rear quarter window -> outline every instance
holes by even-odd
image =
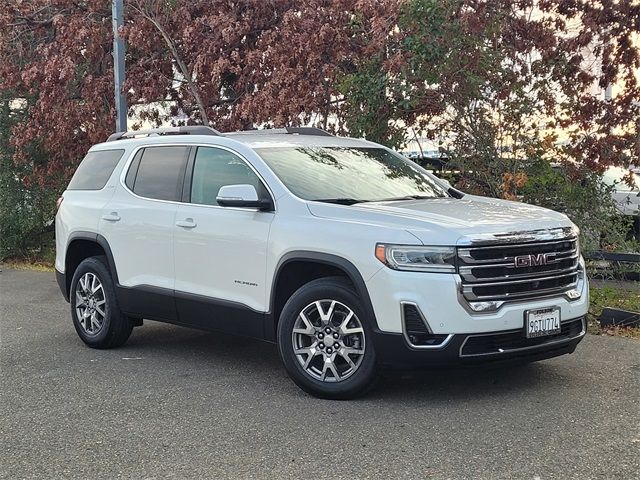
[[[103,188],[126,150],[120,149],[118,150],[106,150],[90,152],[86,155],[78,167],[67,188],[69,190],[99,190]]]

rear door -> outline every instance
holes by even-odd
[[[121,294],[122,308],[129,313],[136,313],[147,317],[174,320],[176,315],[173,293],[175,273],[173,259],[173,235],[176,211],[181,198],[184,178],[190,147],[186,146],[150,146],[138,150],[127,169],[125,187],[120,186],[109,204],[104,208],[100,223],[100,232],[107,240],[112,251],[118,275],[119,284],[123,287]]]
[[[198,147],[187,174],[185,202],[178,206],[174,231],[175,282],[176,298],[180,320],[204,328],[218,329],[251,336],[262,336],[262,312],[266,312],[267,306],[265,283],[267,242],[274,213],[261,211],[255,208],[236,208],[219,206],[216,200],[219,189],[226,185],[249,184],[255,186],[259,194],[270,195],[263,182],[245,160],[232,151],[217,147]]]

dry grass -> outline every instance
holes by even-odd
[[[0,264],[0,268],[4,270],[5,269],[24,270],[30,271],[49,272],[54,272],[54,264],[47,262],[29,262],[18,260],[5,260]]]

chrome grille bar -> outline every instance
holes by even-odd
[[[500,245],[470,248],[458,248],[458,255],[464,264],[482,264],[495,266],[495,263],[499,261],[506,262],[513,262],[516,255],[495,255],[488,258],[482,258],[478,259],[473,256],[476,252],[483,253],[507,248],[511,250],[522,250],[520,254],[529,253],[534,250],[540,253],[554,253],[557,258],[564,258],[578,253],[577,242],[577,238],[572,238],[561,241],[549,242],[545,242],[538,244],[510,245]],[[571,249],[557,249],[547,250],[547,246],[561,245],[567,243],[571,243]]]
[[[489,263],[495,260],[487,260],[486,263],[472,263],[471,266],[466,266],[462,268],[469,269],[481,269],[501,267],[514,267],[514,257],[504,257],[505,262],[501,263]],[[558,253],[555,258],[560,261],[565,260],[578,259],[579,255],[577,249],[568,252]],[[472,262],[470,262],[464,262],[468,264]]]
[[[544,278],[538,278],[553,273],[557,274],[568,273],[575,274],[576,268],[578,264],[577,255],[574,261],[570,267],[557,270],[549,270],[533,273],[511,274],[506,274],[501,276],[487,277],[476,277],[471,271],[476,268],[464,267],[460,267],[460,274],[464,281],[476,283],[477,282],[508,281],[523,279],[534,279],[541,280]],[[518,271],[510,266],[508,271]]]
[[[560,295],[574,288],[578,282],[578,275],[580,268],[577,236],[573,235],[565,238],[537,242],[496,244],[458,247],[458,268],[462,283],[461,287],[462,295],[469,301],[500,301],[517,300],[545,296]]]
[[[497,266],[496,261],[500,261],[509,264],[513,264],[515,255],[497,257],[488,259],[483,259],[479,260],[472,257],[470,253],[465,253],[464,250],[470,250],[468,249],[459,249],[459,257],[463,262],[465,264],[471,264],[475,266],[487,265],[488,267]],[[569,258],[572,256],[578,257],[578,252],[577,248],[572,248],[574,249],[562,252],[548,252],[551,253],[555,253],[556,257],[560,259]]]
[[[499,244],[481,245],[470,247],[466,247],[460,249],[462,250],[471,250],[494,249],[519,248],[530,246],[540,246],[556,244],[568,242],[575,242],[577,239],[577,237],[573,236],[551,241],[546,241],[516,244],[512,243]]]
[[[468,300],[473,301],[493,301],[495,300],[500,301],[530,298],[544,297],[553,295],[554,294],[561,294],[574,288],[575,288],[576,282],[572,282],[571,284],[561,288],[556,287],[536,290],[535,293],[531,292],[521,292],[513,293],[509,292],[501,295],[476,295],[472,290],[468,290],[463,286],[463,292]]]

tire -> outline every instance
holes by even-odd
[[[287,301],[280,316],[277,333],[280,356],[290,377],[303,391],[320,398],[342,400],[355,398],[368,392],[374,385],[377,378],[376,360],[373,341],[372,319],[368,318],[362,302],[348,281],[341,277],[327,277],[312,281],[298,289]]]
[[[82,261],[74,273],[71,284],[70,295],[70,300],[72,321],[78,335],[86,345],[93,348],[104,349],[118,347],[124,344],[130,336],[133,326],[131,321],[120,311],[115,293],[114,283],[104,257],[91,257]]]

